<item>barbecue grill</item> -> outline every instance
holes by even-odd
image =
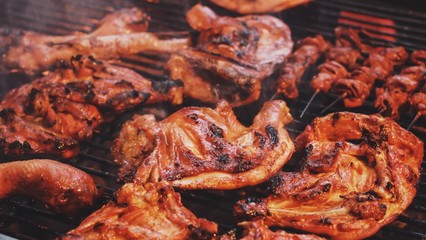
[[[310,35],[321,34],[332,41],[335,27],[339,25],[361,28],[368,30],[363,36],[366,43],[385,46],[396,45],[405,47],[409,50],[426,49],[426,11],[419,11],[413,4],[410,8],[394,1],[350,0],[318,0],[305,6],[302,6],[274,15],[282,19],[291,27],[294,41]],[[180,36],[192,34],[185,20],[185,12],[198,1],[192,0],[181,1],[163,0],[85,0],[39,0],[35,1],[23,0],[2,0],[0,4],[0,26],[19,28],[54,35],[70,34],[76,31],[83,32],[90,32],[99,20],[107,14],[117,9],[134,6],[140,7],[151,16],[149,31],[158,33],[163,37],[171,37],[170,32],[174,32]],[[0,202],[0,233],[20,239],[53,239],[76,227],[88,214],[99,208],[113,197],[113,193],[121,184],[116,182],[117,165],[112,161],[110,150],[112,140],[116,137],[122,123],[131,117],[136,112],[155,111],[154,107],[150,109],[140,109],[124,114],[112,123],[105,125],[92,139],[81,144],[82,152],[74,159],[63,161],[92,174],[103,196],[96,202],[94,207],[78,218],[69,219],[56,215],[41,204],[24,197],[14,197]],[[199,217],[204,217],[218,223],[220,227],[220,233],[224,233],[237,227],[232,214],[232,206],[240,197],[239,192],[215,191],[181,191],[183,203]],[[391,224],[382,228],[372,239],[426,239],[426,174],[422,174],[417,195],[408,209]],[[337,96],[320,94],[301,119],[297,118],[313,93],[309,87],[308,82],[314,72],[315,65],[305,75],[300,88],[300,98],[287,102],[295,119],[287,128],[292,137],[297,136],[314,117],[321,116],[320,112]],[[154,81],[164,80],[165,76],[163,69],[168,56],[154,53],[142,53],[114,60],[116,64],[127,67]],[[0,72],[0,98],[11,89],[31,80],[30,77],[17,73]],[[236,109],[237,115],[247,124],[261,105],[259,101],[251,106]],[[371,96],[363,106],[349,111],[371,114],[375,112]],[[404,113],[399,122],[404,128],[415,116],[409,113]],[[219,15],[237,15],[218,7],[211,6]],[[344,111],[343,104],[339,102],[327,112]],[[412,131],[426,143],[426,134],[414,130]],[[266,100],[272,96],[265,93],[262,100]],[[174,107],[164,106],[166,110],[175,111]],[[420,120],[417,125],[425,125],[425,120]],[[0,161],[12,160],[3,156]],[[206,0],[205,5],[212,6]],[[421,166],[426,166],[426,161]]]

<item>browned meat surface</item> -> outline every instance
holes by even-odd
[[[77,228],[67,233],[62,239],[161,239],[214,239],[217,231],[217,225],[204,219],[198,218],[191,212],[182,205],[180,195],[172,190],[174,189],[163,182],[158,183],[148,183],[144,185],[137,183],[128,183],[121,187],[116,194],[116,200],[110,202],[97,211],[88,216]]]
[[[46,153],[60,156],[63,158],[70,158],[77,155],[79,151],[79,146],[78,141],[71,137],[58,133],[31,121],[27,121],[17,115],[13,109],[6,108],[0,111],[0,150],[1,154],[18,156],[27,155],[36,155]]]
[[[359,61],[362,57],[360,52],[356,49],[348,47],[334,47],[327,51],[326,58],[330,61],[334,61],[338,62],[350,70],[356,69],[360,67]]]
[[[216,103],[223,99],[227,100],[235,106],[246,105],[259,99],[261,82],[275,70],[276,66],[282,63],[292,50],[293,45],[289,27],[280,20],[271,16],[258,16],[252,15],[233,18],[226,16],[218,16],[210,9],[197,3],[187,14],[187,20],[191,27],[200,32],[195,48],[184,49],[172,56],[167,65],[168,70],[172,79],[181,79],[184,83],[185,95],[203,102]]]
[[[3,109],[0,136],[3,140],[0,144],[0,149],[3,153],[20,155],[24,154],[43,153],[58,154],[64,157],[72,157],[78,153],[78,141],[90,138],[98,126],[117,114],[144,104],[152,104],[164,102],[170,102],[174,104],[180,104],[182,100],[183,89],[181,81],[171,81],[151,82],[129,69],[118,67],[96,60],[91,57],[78,56],[72,58],[70,63],[64,62],[57,69],[46,76],[24,85],[9,92],[0,104],[0,110]]]
[[[365,60],[364,65],[370,68],[371,73],[375,78],[376,80],[381,81],[385,81],[387,77],[391,75],[393,71],[395,66],[401,65],[405,62],[409,55],[403,47],[383,48],[379,47],[372,50],[368,58]]]
[[[374,76],[371,75],[371,69],[367,67],[362,66],[352,71],[350,78],[343,78],[339,79],[333,83],[332,89],[330,91],[337,94],[344,95],[344,103],[345,107],[349,108],[358,107],[362,105],[365,100],[369,95],[374,83]]]
[[[402,70],[400,74],[393,75],[387,78],[385,83],[382,88],[376,88],[376,98],[374,104],[375,108],[385,115],[397,120],[399,117],[401,112],[407,109],[410,104],[409,97],[413,95],[414,92],[416,92],[426,79],[426,67],[421,65],[417,66],[413,66],[407,67]],[[412,53],[412,55],[416,53]]]
[[[303,4],[304,4],[309,2],[313,0],[270,0],[266,1],[258,0],[235,0],[231,1],[223,0],[209,0],[212,2],[220,6],[230,10],[235,11],[242,14],[255,14],[262,13],[277,12],[297,6]]]
[[[29,31],[25,31],[5,29],[0,29],[0,49],[3,49],[2,56],[0,60],[0,66],[10,70],[20,71],[24,71],[29,74],[47,69],[60,59],[69,59],[73,56],[79,54],[92,55],[99,59],[107,59],[116,58],[128,54],[132,54],[148,50],[169,52],[173,52],[190,44],[187,38],[162,40],[152,33],[142,32],[147,29],[149,17],[144,13],[136,8],[131,9],[125,9],[112,13],[101,20],[99,28],[88,34],[78,34],[66,36],[49,36]]]
[[[285,102],[281,101],[266,102],[255,118],[253,124],[248,128],[239,123],[229,104],[221,101],[215,109],[195,107],[189,107],[181,109],[160,122],[155,121],[154,116],[150,115],[137,116],[131,121],[125,124],[112,150],[116,162],[123,166],[121,170],[121,176],[127,176],[138,168],[135,178],[141,182],[165,180],[171,182],[173,186],[185,189],[233,189],[257,184],[264,181],[278,171],[288,161],[294,150],[294,145],[283,126],[292,120]]]
[[[81,209],[92,206],[94,200],[97,194],[97,188],[91,176],[84,172],[71,166],[56,161],[43,159],[32,160],[3,163],[0,164],[0,179],[1,183],[0,190],[0,199],[18,195],[23,196],[28,196],[44,203],[55,212],[75,216]]]
[[[426,66],[426,50],[416,50],[418,51],[413,51],[410,57],[411,62],[416,65],[422,66]]]
[[[326,239],[312,234],[295,234],[286,232],[282,230],[272,231],[265,225],[264,221],[260,220],[254,221],[248,221],[239,223],[238,225],[244,228],[243,236],[237,238],[237,236],[230,234],[226,234],[221,236],[220,240],[238,240],[236,239],[245,240],[324,240]]]
[[[414,112],[419,116],[426,117],[426,85],[424,85],[420,92],[414,93],[410,100],[413,112]]]
[[[328,92],[333,85],[336,80],[349,76],[349,73],[344,66],[339,63],[335,61],[330,61],[324,63],[319,66],[318,67],[318,72],[312,79],[310,83],[310,85],[313,89],[324,92]]]
[[[368,237],[393,220],[408,207],[416,193],[416,185],[420,177],[421,164],[424,154],[423,142],[414,135],[401,127],[389,118],[384,118],[379,115],[366,115],[347,112],[329,114],[324,117],[315,119],[296,140],[296,146],[299,151],[305,151],[305,159],[302,163],[302,170],[298,172],[282,172],[271,178],[269,184],[270,196],[266,198],[251,198],[239,201],[235,206],[235,214],[251,218],[264,218],[267,226],[281,226],[290,227],[318,234],[325,234],[334,239],[360,239]]]
[[[297,86],[300,82],[303,75],[308,67],[316,62],[322,54],[324,54],[330,46],[329,45],[331,44],[324,40],[321,35],[318,35],[314,37],[308,37],[303,39],[297,43],[297,47],[295,51],[290,55],[285,63],[281,69],[280,76],[277,81],[277,88],[276,93],[282,93],[285,97],[293,99],[299,96]]]

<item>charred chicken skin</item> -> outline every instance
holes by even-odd
[[[259,98],[261,90],[261,82],[274,71],[276,66],[282,63],[292,50],[293,45],[289,27],[280,20],[271,16],[256,16],[252,15],[234,18],[225,16],[218,16],[210,9],[197,3],[187,14],[187,20],[191,27],[200,32],[195,48],[184,49],[173,55],[168,62],[167,67],[172,79],[181,79],[185,84],[185,95],[203,102],[216,103],[223,99],[227,100],[235,106],[245,105],[255,101]]]
[[[0,178],[1,182],[0,191],[0,199],[18,195],[31,197],[45,204],[54,211],[58,213],[74,216],[83,208],[92,206],[94,200],[97,194],[97,188],[91,176],[84,172],[71,166],[56,161],[43,159],[37,159],[35,160],[19,161],[0,164]]]
[[[5,29],[0,29],[0,47],[3,51],[0,60],[0,66],[10,70],[21,71],[31,74],[47,69],[56,63],[59,59],[69,59],[76,54],[92,55],[99,59],[106,59],[117,58],[123,55],[136,53],[149,50],[168,52],[173,52],[188,45],[188,39],[184,38],[178,39],[161,40],[152,33],[142,32],[147,29],[149,17],[145,13],[135,8],[130,9],[125,9],[112,13],[101,20],[99,28],[88,34],[78,34],[66,36],[50,36],[28,31]]]
[[[251,198],[239,201],[235,206],[235,214],[251,218],[257,217],[264,218],[267,226],[281,226],[290,227],[318,234],[325,234],[334,239],[360,239],[368,237],[393,220],[408,207],[416,193],[415,185],[419,181],[421,165],[424,155],[422,142],[416,136],[402,128],[392,120],[378,115],[365,115],[346,112],[328,114],[324,117],[315,119],[296,140],[296,146],[299,151],[306,151],[306,158],[303,162],[302,170],[298,172],[282,172],[271,178],[269,184],[270,196],[266,198]]]
[[[98,126],[116,114],[134,108],[143,104],[151,104],[163,102],[170,102],[178,105],[182,100],[183,89],[181,81],[171,81],[151,82],[131,70],[107,64],[90,57],[78,56],[72,58],[70,63],[61,61],[59,67],[53,72],[46,76],[24,85],[9,92],[0,104],[1,113],[0,118],[0,150],[6,154],[14,154],[18,155],[44,153],[59,155],[65,158],[75,156],[78,152],[78,142],[91,137]]]
[[[300,82],[303,75],[308,67],[313,64],[319,59],[321,55],[325,53],[330,46],[330,44],[326,41],[325,41],[321,35],[318,35],[314,37],[308,37],[303,39],[299,42],[297,44],[296,50],[290,55],[285,63],[281,69],[280,76],[277,81],[277,88],[276,92],[282,94],[286,97],[292,99],[297,98],[299,94],[298,91],[297,86]]]
[[[277,172],[288,161],[294,150],[294,146],[284,126],[292,120],[289,110],[284,101],[276,101],[266,102],[254,120],[253,124],[248,128],[239,123],[229,104],[223,101],[219,103],[216,109],[193,107],[184,108],[176,112],[160,122],[156,121],[152,115],[137,116],[131,121],[125,124],[112,150],[116,162],[122,165],[121,176],[125,176],[138,168],[135,178],[141,182],[165,180],[171,182],[173,186],[184,189],[233,189],[257,184],[263,182]]]
[[[220,240],[238,240],[236,239],[243,240],[324,240],[326,239],[312,234],[298,234],[288,233],[282,230],[272,231],[265,225],[264,221],[260,220],[253,221],[248,221],[242,222],[237,225],[244,228],[243,236],[237,238],[236,234],[226,234],[221,236]]]
[[[116,194],[116,200],[110,202],[97,211],[88,216],[77,228],[68,232],[62,239],[154,239],[214,239],[218,226],[214,223],[197,217],[182,205],[179,193],[174,192],[172,187],[163,182],[158,183],[148,183],[144,185],[137,183],[128,183],[122,186]]]
[[[294,7],[300,5],[310,2],[312,0],[272,0],[268,1],[256,0],[235,0],[231,1],[223,0],[209,0],[212,2],[220,6],[230,10],[235,11],[241,14],[257,14],[262,13],[277,12]]]

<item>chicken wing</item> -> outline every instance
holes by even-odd
[[[158,123],[152,115],[144,115],[135,117],[132,121],[126,123],[115,142],[112,151],[116,162],[123,166],[121,170],[121,177],[131,175],[137,169],[135,180],[141,182],[167,180],[174,186],[184,189],[233,189],[257,184],[264,181],[278,171],[288,161],[294,150],[294,145],[283,126],[292,120],[289,110],[284,101],[273,101],[265,103],[263,107],[255,118],[253,124],[248,128],[239,123],[229,104],[223,101],[214,110],[210,108],[188,107],[180,110]]]
[[[328,114],[324,117],[315,119],[296,140],[296,146],[299,151],[306,151],[306,156],[302,164],[302,170],[298,172],[282,172],[271,178],[269,185],[270,196],[266,198],[251,198],[239,201],[235,206],[235,214],[249,218],[260,217],[265,219],[265,223],[269,226],[286,226],[318,234],[324,234],[336,239],[360,239],[368,237],[393,220],[408,207],[416,193],[416,184],[419,180],[424,151],[423,143],[416,136],[402,128],[392,120],[378,115],[365,115],[347,112]]]
[[[135,8],[130,9],[124,9],[106,16],[101,22],[100,27],[91,33],[87,34],[78,34],[66,36],[50,36],[27,31],[4,29],[0,29],[0,49],[4,49],[0,62],[0,66],[10,70],[21,71],[31,74],[47,69],[60,59],[69,59],[76,54],[92,55],[99,59],[106,59],[117,58],[123,55],[136,53],[149,50],[168,52],[173,52],[190,44],[187,38],[160,39],[152,33],[140,32],[147,30],[149,17],[145,13]]]
[[[214,239],[217,231],[217,225],[204,219],[197,218],[196,216],[182,205],[180,195],[172,190],[174,188],[163,182],[161,183],[150,183],[143,185],[132,183],[126,184],[120,188],[116,194],[116,200],[110,202],[97,211],[88,216],[77,228],[68,232],[62,239],[135,239],[174,239],[178,240],[185,239]]]

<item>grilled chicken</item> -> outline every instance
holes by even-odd
[[[1,113],[0,138],[0,150],[6,154],[18,154],[16,155],[43,153],[59,155],[66,158],[74,156],[78,153],[78,142],[91,137],[98,126],[108,120],[116,114],[134,108],[143,104],[151,104],[165,102],[170,102],[178,105],[182,100],[183,87],[181,81],[171,81],[151,82],[131,70],[107,64],[90,57],[78,56],[72,58],[70,63],[64,62],[54,71],[46,76],[24,85],[9,92],[0,104]]]
[[[253,124],[248,128],[239,123],[229,104],[223,101],[219,103],[216,109],[193,107],[184,108],[176,112],[160,122],[155,121],[154,115],[142,115],[125,124],[112,150],[116,162],[123,166],[121,170],[121,176],[132,175],[132,171],[138,169],[135,178],[141,182],[165,180],[171,182],[173,186],[185,189],[233,189],[257,184],[264,181],[278,171],[288,161],[294,150],[294,145],[283,126],[292,120],[289,110],[284,101],[273,101],[265,103],[263,107],[255,118]]]
[[[221,236],[220,240],[238,240],[236,239],[245,240],[324,240],[326,239],[312,234],[300,234],[288,233],[282,230],[272,231],[268,228],[262,220],[257,220],[255,221],[248,221],[237,224],[245,229],[241,237],[237,236],[234,232],[234,234],[226,234]]]
[[[31,74],[47,69],[56,63],[59,59],[69,59],[76,54],[92,55],[99,59],[106,59],[117,58],[123,55],[136,53],[149,50],[168,52],[173,52],[188,45],[189,41],[185,38],[180,38],[164,40],[160,39],[152,33],[142,32],[146,30],[148,26],[148,17],[141,11],[134,8],[132,9],[125,9],[108,15],[102,20],[99,28],[88,34],[78,34],[66,36],[52,36],[44,35],[29,31],[25,31],[5,29],[0,29],[0,49],[5,49],[0,60],[0,65],[10,70],[21,71]]]
[[[110,202],[97,211],[88,216],[77,228],[68,232],[62,239],[171,239],[214,239],[217,231],[217,225],[204,219],[197,218],[196,216],[182,205],[180,195],[172,190],[173,188],[163,182],[158,183],[148,183],[144,185],[137,183],[128,183],[121,187],[116,194],[116,200]]]
[[[328,92],[333,85],[335,81],[346,77],[349,76],[349,73],[344,66],[339,63],[335,61],[330,61],[322,64],[318,66],[318,72],[312,79],[310,83],[310,86],[317,91]]]
[[[209,0],[212,2],[220,6],[230,10],[235,11],[241,14],[257,14],[262,13],[277,12],[294,7],[300,5],[310,2],[312,0],[271,0],[267,1],[257,0],[233,0],[229,1],[225,0]]]
[[[92,206],[94,200],[97,194],[97,188],[91,176],[84,172],[71,166],[56,161],[43,159],[32,160],[3,163],[0,164],[0,178],[1,182],[0,191],[0,199],[18,195],[23,196],[28,196],[44,203],[55,212],[72,216],[75,216],[81,209]]]
[[[216,103],[223,99],[227,100],[235,106],[245,105],[255,101],[259,98],[261,91],[261,82],[274,71],[276,66],[283,62],[290,53],[293,46],[289,27],[280,20],[271,16],[256,16],[252,15],[234,18],[225,16],[218,16],[210,9],[197,3],[187,14],[188,22],[192,28],[200,32],[195,48],[181,50],[176,54],[171,56],[167,66],[172,79],[181,79],[185,84],[185,95],[203,102]]]
[[[305,151],[305,159],[299,172],[281,172],[270,179],[269,186],[270,195],[266,198],[251,198],[239,201],[235,206],[235,214],[250,218],[264,218],[267,226],[286,226],[318,234],[325,234],[334,239],[361,239],[371,236],[383,226],[391,222],[408,207],[416,193],[416,185],[420,177],[421,164],[424,154],[424,145],[416,136],[402,128],[392,120],[378,115],[365,115],[347,112],[328,114],[324,117],[315,119],[296,140],[297,151]]]
[[[300,82],[303,75],[308,67],[316,62],[322,54],[324,54],[331,45],[326,41],[325,41],[321,35],[318,35],[314,37],[308,37],[303,39],[299,42],[297,44],[296,50],[290,55],[285,63],[281,69],[280,76],[277,81],[277,88],[276,92],[282,94],[288,98],[293,99],[299,96],[297,86]]]

